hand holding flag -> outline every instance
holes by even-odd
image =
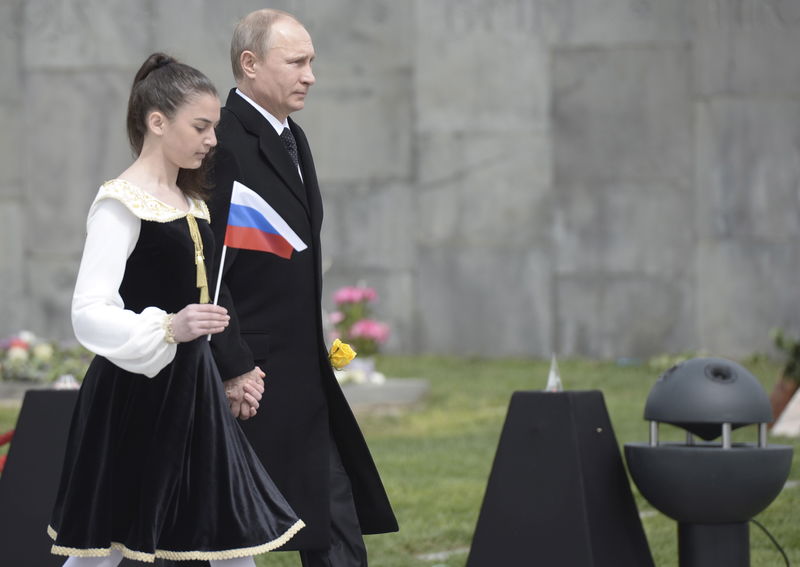
[[[307,246],[280,215],[259,195],[238,181],[233,181],[230,207],[213,303],[217,305],[226,252],[228,247],[272,253],[284,259],[290,259],[293,252],[306,250]]]

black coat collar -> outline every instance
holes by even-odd
[[[251,104],[236,93],[236,89],[231,89],[226,102],[225,108],[236,116],[246,130],[258,137],[260,151],[264,160],[272,166],[297,199],[301,202],[307,213],[309,213],[309,205],[304,184],[281,139],[271,124]],[[289,119],[290,128],[295,131],[293,120]]]

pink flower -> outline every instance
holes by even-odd
[[[370,302],[377,299],[377,293],[374,289],[369,287],[350,286],[346,286],[335,291],[333,298],[336,304],[340,305],[348,303]]]
[[[361,295],[359,288],[352,286],[346,286],[341,288],[335,292],[333,297],[336,304],[339,305],[347,303],[355,303],[360,301]]]
[[[370,319],[361,319],[353,324],[348,334],[353,338],[357,338],[373,340],[377,343],[384,343],[388,339],[390,331],[389,326],[383,323]]]
[[[29,343],[23,339],[18,337],[15,337],[10,340],[8,348],[16,348],[23,349],[27,351],[29,348]]]
[[[340,323],[344,320],[345,316],[341,311],[336,311],[331,313],[330,312],[329,319],[331,323],[331,324],[336,325]]]

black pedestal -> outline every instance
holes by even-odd
[[[717,565],[728,567],[750,567],[749,526],[746,522],[724,524],[700,524],[678,523],[678,534],[679,562],[680,567],[704,567]]]
[[[66,561],[66,557],[51,555],[50,550],[52,543],[46,532],[59,483],[67,436],[74,406],[77,399],[77,391],[29,390],[25,395],[4,471],[0,479],[0,566],[19,567],[60,567]],[[209,562],[180,562],[181,567],[207,566]],[[142,566],[141,562],[124,559],[119,567]],[[175,564],[158,559],[155,563],[155,567]]]
[[[77,391],[29,390],[25,395],[3,474],[0,479],[0,564],[15,567],[59,567],[66,559],[50,554],[51,541],[46,532],[57,490],[72,412],[77,396]]]
[[[500,565],[558,567],[652,567],[653,563],[601,392],[600,391],[554,393],[536,392],[517,392],[513,394],[493,465],[467,563],[467,567],[496,567]]]

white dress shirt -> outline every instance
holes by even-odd
[[[87,235],[71,306],[71,315],[74,332],[78,341],[90,351],[106,358],[124,370],[153,377],[172,361],[178,348],[176,344],[166,342],[164,324],[167,313],[158,307],[147,307],[140,314],[127,309],[118,291],[125,273],[127,260],[138,242],[142,218],[162,222],[186,216],[187,212],[176,209],[131,184],[121,180],[114,180],[101,187],[88,215],[87,224]],[[209,219],[206,206],[195,200],[189,200],[190,208],[188,212],[199,218]]]
[[[282,122],[280,121],[270,113],[253,100],[250,98],[237,88],[235,92],[256,109],[263,116],[264,116],[280,137],[285,127],[289,129],[288,118]],[[301,180],[303,179],[299,164],[297,170]]]

